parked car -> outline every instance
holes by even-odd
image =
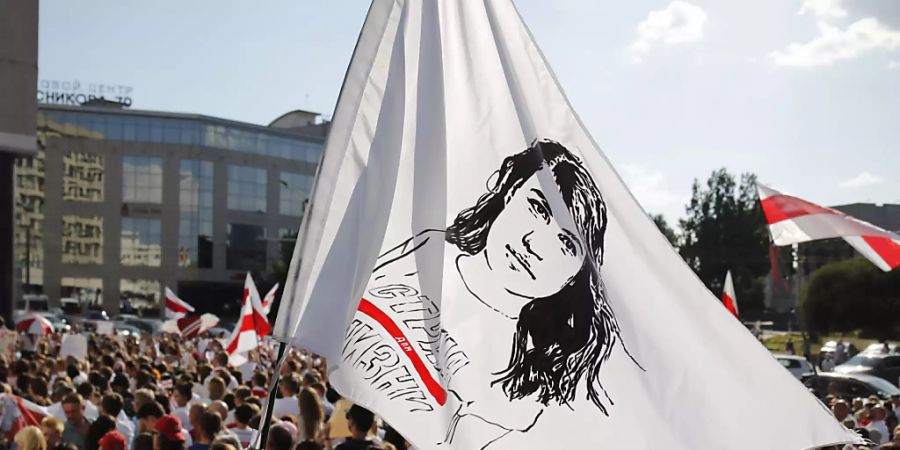
[[[136,316],[123,314],[116,317],[116,325],[126,325],[136,327],[142,334],[157,335],[161,333],[162,322],[156,319],[141,318]]]
[[[863,374],[848,374],[832,372],[822,372],[806,377],[802,382],[814,392],[817,397],[824,398],[829,392],[830,385],[835,393],[842,398],[849,399],[860,397],[864,398],[872,395],[887,400],[893,395],[900,395],[900,389],[884,379],[874,376]]]
[[[814,374],[815,372],[813,365],[807,360],[803,356],[795,355],[776,354],[774,356],[780,364],[793,374],[798,379],[802,379],[807,376]]]
[[[868,354],[860,353],[842,364],[835,367],[834,372],[848,374],[865,374],[879,377],[889,381],[896,386],[900,377],[900,355],[894,354]]]
[[[135,326],[117,322],[114,325],[114,329],[117,334],[125,336],[133,336],[138,337],[142,334],[140,329]]]

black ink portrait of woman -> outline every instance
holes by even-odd
[[[571,408],[577,398],[587,398],[601,414],[612,415],[613,397],[602,384],[602,369],[618,344],[636,366],[622,341],[619,325],[607,300],[600,275],[607,222],[607,208],[592,177],[577,157],[557,142],[542,139],[521,152],[508,156],[488,181],[487,191],[470,207],[461,210],[446,230],[426,230],[380,256],[359,310],[385,327],[402,347],[395,357],[420,370],[422,398],[430,397],[435,407],[408,408],[450,418],[440,445],[456,448],[496,448],[509,433],[527,433],[538,421],[546,408]],[[412,398],[410,385],[401,392],[396,382],[386,382],[388,370],[374,366],[387,360],[383,352],[372,351],[375,356],[365,357],[362,350],[376,347],[365,340],[361,321],[353,320],[344,349],[344,360],[365,371],[365,378],[386,391],[389,398]],[[415,255],[436,246],[444,248],[443,287],[439,293],[422,292]],[[429,373],[435,373],[437,380],[429,380]],[[403,316],[413,310],[416,316]]]

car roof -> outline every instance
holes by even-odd
[[[856,373],[823,372],[820,372],[812,377],[835,378],[854,379],[865,382],[876,381],[885,381],[881,378],[876,376],[866,374]]]
[[[788,359],[805,361],[806,359],[805,357],[797,355],[779,354],[772,355],[778,359]]]

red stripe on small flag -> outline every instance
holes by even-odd
[[[372,303],[365,299],[361,299],[358,310],[372,318],[377,322],[393,337],[405,354],[410,360],[414,368],[422,380],[430,394],[433,396],[439,405],[443,406],[446,401],[446,392],[442,387],[432,376],[419,356],[415,351],[412,345],[397,325],[391,318]]]
[[[825,208],[798,198],[786,195],[778,194],[761,200],[761,205],[767,220],[768,224],[772,224],[798,217],[815,214],[823,214],[844,215],[841,213],[829,208]]]
[[[191,311],[183,305],[171,299],[166,298],[166,305],[167,309],[177,313],[187,313]]]
[[[738,313],[734,301],[727,293],[723,293],[722,300],[725,307],[736,317],[738,317]]]
[[[886,263],[892,270],[900,266],[900,246],[891,239],[884,237],[880,237],[862,236],[862,238]]]

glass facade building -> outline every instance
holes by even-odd
[[[47,294],[52,307],[71,301],[103,307],[110,314],[125,312],[157,316],[164,287],[169,287],[200,310],[225,315],[236,312],[245,272],[250,271],[264,290],[275,260],[285,254],[284,244],[298,229],[323,147],[326,124],[317,124],[314,114],[302,111],[288,113],[266,127],[199,115],[138,111],[111,108],[41,105],[38,117],[39,156],[18,160],[16,168],[16,256],[20,269],[19,278],[24,292]]]

